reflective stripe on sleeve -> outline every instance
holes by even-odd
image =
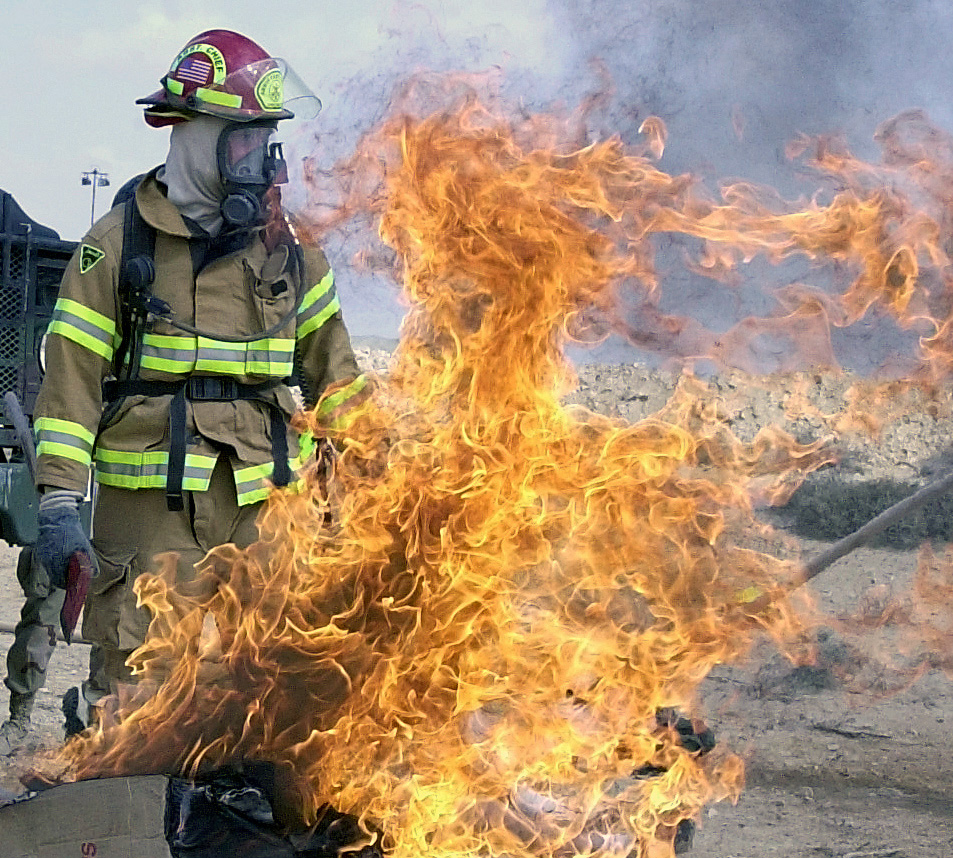
[[[94,434],[81,424],[70,421],[46,417],[36,418],[34,427],[37,441],[37,454],[61,456],[78,462],[87,467],[91,464],[93,447],[95,439]]]
[[[48,332],[60,335],[82,346],[107,360],[112,360],[116,333],[116,324],[112,319],[73,300],[61,297],[56,300]]]
[[[319,283],[307,291],[298,310],[296,336],[300,339],[304,337],[323,326],[341,307],[334,284],[333,272],[329,270]]]
[[[356,408],[366,401],[371,392],[367,377],[362,374],[349,383],[321,399],[316,408],[316,415],[323,424],[335,429],[342,429],[353,419]]]
[[[96,479],[101,484],[134,490],[166,487],[169,455],[167,451],[150,451],[138,452],[110,450],[96,447]],[[205,492],[208,488],[217,457],[192,453],[186,453],[182,488],[186,490]]]

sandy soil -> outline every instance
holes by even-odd
[[[883,666],[890,642],[873,635],[844,639],[833,618],[853,613],[874,584],[899,595],[907,593],[916,568],[920,539],[945,540],[948,519],[942,505],[918,517],[915,523],[843,558],[808,585],[820,611],[829,619],[817,632],[818,658],[814,665],[795,667],[767,644],[757,646],[746,664],[719,668],[702,684],[700,710],[721,744],[746,758],[746,785],[739,803],[713,803],[703,810],[691,855],[701,858],[914,858],[953,855],[953,754],[949,753],[953,711],[953,682],[938,670],[927,670],[903,690],[884,692],[894,678]],[[853,527],[855,517],[865,517],[894,499],[883,483],[907,488],[928,478],[947,453],[936,444],[951,435],[949,396],[938,394],[933,407],[916,407],[912,426],[899,418],[877,438],[842,440],[842,462],[811,479],[791,504],[772,518],[810,556]],[[35,719],[34,748],[53,749],[62,739],[61,696],[84,677],[88,650],[80,645],[57,647]],[[759,393],[749,386],[737,407],[738,424],[763,424],[793,386],[790,379]],[[16,550],[0,546],[0,626],[15,623],[21,599],[14,575]],[[610,376],[618,387],[618,372],[595,378],[589,373],[582,384],[590,406],[618,412],[623,399],[616,388],[600,394],[599,387]],[[0,788],[19,792],[18,773],[30,764],[31,752],[0,761]],[[657,408],[652,392],[668,383],[639,370],[643,409]],[[848,380],[839,379],[829,395],[840,404],[806,433],[818,436],[833,410],[846,408]],[[824,516],[825,528],[809,517],[825,504],[835,511]],[[7,712],[7,691],[1,688],[0,711]],[[636,383],[630,378],[620,383],[630,391]],[[13,637],[0,634],[3,649]]]

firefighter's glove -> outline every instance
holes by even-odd
[[[79,505],[84,498],[81,492],[67,490],[47,489],[40,499],[38,515],[39,534],[34,551],[35,557],[46,570],[52,585],[60,589],[67,589],[69,563],[74,554],[85,554],[94,574],[98,571],[94,552],[80,520]]]

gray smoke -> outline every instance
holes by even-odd
[[[692,173],[715,192],[721,181],[739,178],[774,187],[788,200],[812,196],[820,180],[786,159],[785,146],[800,134],[839,134],[859,157],[877,160],[874,132],[881,122],[906,109],[920,106],[942,128],[953,129],[947,89],[953,78],[953,8],[939,0],[765,0],[756,3],[733,0],[541,0],[507,15],[500,6],[500,23],[474,30],[474,20],[434,23],[420,5],[397,7],[408,14],[393,16],[394,36],[336,85],[309,144],[324,163],[351,151],[360,134],[383,116],[395,86],[415,71],[483,71],[499,65],[504,95],[528,111],[577,107],[587,95],[610,88],[587,122],[590,140],[619,135],[626,141],[637,141],[639,124],[649,115],[661,116],[668,128],[668,144],[659,166],[671,174]],[[743,316],[771,312],[770,287],[807,276],[807,264],[795,262],[778,269],[755,265],[749,271],[750,288],[726,301],[718,285],[675,268],[663,272],[661,309],[686,312],[714,329],[726,328]],[[390,284],[346,268],[338,272],[347,316],[354,334],[395,337],[402,312]],[[873,317],[833,336],[840,360],[850,368],[866,372],[880,365],[893,350],[910,348],[910,336]],[[655,357],[614,342],[575,357],[585,360],[654,361]],[[332,237],[331,255],[348,256],[355,248],[343,240],[335,248]]]

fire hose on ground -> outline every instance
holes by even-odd
[[[950,491],[953,486],[953,472],[929,483],[886,509],[855,531],[838,540],[829,547],[810,558],[803,564],[802,573],[794,587],[798,587],[811,580],[839,559],[861,546],[867,544],[882,532],[908,514]]]

